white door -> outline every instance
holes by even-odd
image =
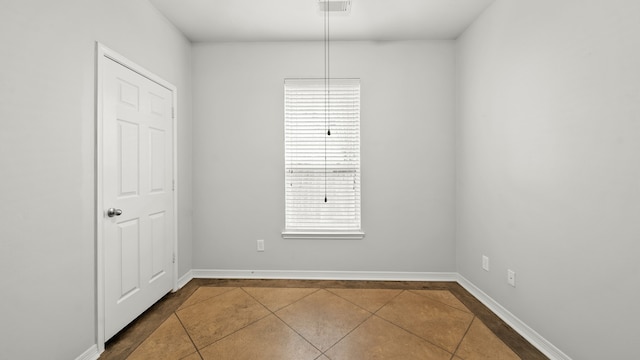
[[[102,200],[103,210],[104,308],[105,340],[110,338],[173,288],[174,201],[173,192],[173,95],[172,91],[121,65],[112,60],[106,59],[102,72]]]

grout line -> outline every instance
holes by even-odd
[[[266,318],[272,314],[272,312],[265,306],[260,302],[258,301],[244,290],[242,287],[236,287],[236,290],[237,289],[245,293],[245,294],[253,299],[260,305],[267,310],[268,314],[257,319],[226,335],[208,344],[203,346],[203,348],[209,346],[213,344],[221,341],[237,333],[258,322]]]
[[[272,314],[273,312],[265,305],[256,298],[246,291],[244,287],[239,287],[240,290],[244,292],[244,293],[255,301],[259,304],[266,310],[270,313]]]
[[[186,334],[196,350],[196,351],[201,359],[203,359],[202,355],[200,352],[200,350],[195,343],[191,335],[180,318],[177,314],[177,310],[172,314],[175,315]]]
[[[322,354],[328,357],[328,356],[324,354],[329,351],[337,345],[353,332],[360,327],[367,321],[372,318],[376,314],[369,312],[369,316],[368,316],[352,330],[348,332],[341,338],[332,345],[325,351]]]
[[[461,339],[457,345],[453,353],[452,358],[453,360],[453,355],[454,357],[464,339],[467,335],[473,323],[473,322],[478,318],[474,315],[465,332],[461,338]]]
[[[275,315],[275,312],[280,311],[295,304],[312,295],[316,293],[321,290],[323,289],[321,288],[312,288],[315,289],[315,290],[297,300],[274,311],[274,313]]]
[[[312,289],[315,290],[309,293],[310,294],[305,295],[299,299],[296,300],[291,303],[281,307],[275,310],[270,309],[259,300],[258,299],[247,292],[244,287],[239,287],[246,293],[251,297],[260,304],[275,315],[275,312],[282,310],[290,306],[319,291],[322,288],[308,288],[308,289]],[[293,289],[291,288],[273,287],[275,288],[267,288],[270,289]],[[307,288],[299,288],[301,289],[305,289]],[[246,287],[247,288],[253,288],[251,287]]]
[[[323,355],[329,357],[324,354],[336,345],[352,332],[373,316],[373,313],[355,304],[348,300],[343,298],[332,292],[326,288],[318,288],[312,292],[293,302],[283,307],[276,310],[277,311],[272,311],[269,309],[257,299],[252,296],[253,298],[266,308],[279,320],[313,347],[319,351],[320,355],[316,359],[322,357]],[[324,351],[319,348],[279,316],[276,312],[280,311],[322,290],[324,290],[331,294],[360,308],[364,310],[370,314],[366,318],[353,329],[350,331]]]
[[[336,296],[340,297],[341,299],[345,300],[354,305],[372,314],[374,314],[384,307],[392,301],[404,291],[405,290],[395,289],[346,289],[349,290],[398,290],[398,293],[379,307],[374,311],[372,311],[363,307],[348,299],[343,297],[336,293],[330,290],[333,289],[331,288],[325,288],[325,290]],[[344,289],[339,289],[342,290]]]
[[[271,315],[273,315],[270,313],[260,318],[259,318],[252,322],[228,334],[212,342],[202,346],[203,350],[204,348],[214,344],[223,340],[235,334],[260,321],[265,319]]]
[[[426,339],[421,336],[417,334],[416,334],[400,325],[393,322],[381,316],[377,315],[379,311],[405,292],[414,294],[415,295],[419,295],[415,293],[414,293],[410,290],[403,290],[398,294],[390,301],[382,307],[376,311],[376,316],[381,319],[384,320],[389,323],[396,326],[401,329],[423,340],[444,350],[448,353],[449,353],[449,351],[441,346],[434,343],[430,340]]]
[[[215,287],[218,288],[228,288],[228,290],[218,294],[199,301],[182,308],[182,305],[193,296],[198,289],[205,287],[213,287],[211,286],[199,286],[186,300],[177,307],[175,311],[177,314],[177,312],[191,307],[214,298],[222,295],[239,288],[240,287]]]
[[[187,329],[186,328],[181,318],[177,315],[178,310],[183,310],[181,309],[180,309],[182,305],[192,297],[202,286],[198,286],[191,294],[189,297],[188,297],[176,308],[172,314],[175,315],[177,319],[193,345],[196,350],[196,351],[201,359],[203,358],[200,352],[191,335]],[[186,307],[184,309],[197,304],[201,302],[199,302]]]
[[[452,293],[448,290],[405,290],[412,293],[413,294],[418,295],[447,306],[457,310],[462,311],[469,314],[475,315],[470,309],[464,310],[450,304],[446,303],[442,301],[422,294],[415,291],[446,291],[450,293],[455,298],[466,308],[466,306]]]
[[[450,292],[467,307],[475,317],[478,320],[488,328],[494,335],[520,358],[543,359],[547,360],[550,358],[543,354],[540,349],[524,338],[522,334],[517,331],[512,327],[496,313],[488,307],[473,294],[459,283],[455,283]],[[503,330],[512,334],[512,337],[499,330]]]
[[[290,304],[283,307],[277,310],[272,312],[273,315],[286,326],[308,343],[314,348],[318,350],[320,354],[316,359],[324,355],[324,352],[315,345],[304,336],[291,326],[279,316],[275,312],[280,311],[302,300],[303,299],[308,297],[322,290],[322,288],[317,288],[316,290],[306,295]]]
[[[404,290],[399,291],[398,293],[374,312],[372,312],[357,304],[356,304],[349,300],[344,298],[337,294],[326,288],[325,290],[334,295],[362,309],[368,312],[370,315],[368,316],[360,323],[353,329],[346,334],[325,351],[323,353],[327,358],[326,352],[327,352],[337,345],[366,322],[370,319],[382,308],[388,304],[394,299],[401,294]],[[354,289],[357,290],[359,289]],[[380,289],[383,290],[385,289]]]
[[[408,291],[406,290],[400,290],[395,296],[382,306],[379,309],[378,308],[374,314],[377,314],[380,310],[388,305],[398,297],[404,292]]]
[[[198,354],[198,355],[201,360],[203,359],[202,356],[196,348],[196,352],[189,354],[180,358],[179,360],[182,360],[187,358],[194,354]]]
[[[316,346],[300,333],[296,329],[292,328],[289,324],[276,314],[276,312],[280,311],[316,293],[323,288],[309,288],[315,290],[297,300],[296,300],[289,304],[278,309],[273,311],[256,298],[247,292],[244,287],[240,287],[241,291],[242,290],[248,295],[265,308],[272,315],[300,337],[306,342],[314,348],[318,350],[320,354],[318,358],[325,354],[324,352]],[[289,289],[287,288],[279,287],[269,288],[272,289]]]
[[[111,359],[116,358],[118,359],[131,356],[159,327],[175,313],[175,310],[169,310],[167,316],[154,317],[157,314],[166,314],[157,307],[167,306],[170,303],[175,301],[179,305],[174,305],[168,308],[174,309],[180,306],[185,300],[178,302],[180,296],[177,291],[176,293],[167,294],[148,309],[136,319],[126,326],[108,342],[111,342],[105,349],[104,353],[100,355],[100,358]],[[136,330],[136,324],[146,324],[158,322],[157,324],[146,336],[142,337],[143,331]],[[125,339],[135,339],[130,346],[120,350],[111,351],[124,341],[123,333],[128,333]],[[193,287],[185,285],[180,291],[187,298],[192,296],[199,286]]]
[[[320,352],[320,355],[317,357],[321,357],[325,353],[323,351],[301,334],[295,329],[290,326],[290,325],[277,315],[278,314],[273,313],[274,316],[286,326],[299,336],[305,341]]]
[[[428,343],[441,349],[447,353],[451,354],[451,352],[440,345],[439,345],[435,343],[430,340],[426,339],[419,335],[391,321],[376,314],[373,315],[376,316],[376,317],[390,324],[399,328],[416,337],[421,340],[422,340]]]

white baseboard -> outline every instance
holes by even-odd
[[[377,281],[457,281],[457,273],[435,272],[378,272],[356,271],[284,271],[262,270],[225,270],[195,269],[191,271],[193,278],[243,279],[278,279],[301,280],[344,280]]]
[[[535,331],[497,302],[463,276],[458,274],[457,282],[464,288],[522,336],[535,347],[552,360],[571,360],[571,358]]]
[[[182,288],[183,287],[190,281],[194,278],[193,274],[193,270],[189,270],[188,272],[178,279],[177,286],[178,287],[176,291]]]
[[[98,350],[98,346],[96,345],[92,345],[92,346],[74,360],[96,360],[99,358],[100,354]]]

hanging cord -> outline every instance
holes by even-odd
[[[328,9],[326,8],[324,10],[324,99],[325,97],[324,106],[325,129],[327,129],[327,134],[330,134],[328,123],[329,99],[329,51],[329,22]],[[327,136],[324,137],[324,181],[325,193],[324,202],[327,203],[327,153]],[[327,7],[328,4],[324,3]]]
[[[327,58],[326,62],[327,74],[326,79],[327,77],[327,107],[330,112],[331,108],[331,89],[330,85],[331,81],[330,72],[330,38],[329,40],[330,32],[330,15],[328,11],[327,12]],[[328,111],[327,118],[327,136],[331,135],[330,127],[331,129],[331,124],[329,112]]]

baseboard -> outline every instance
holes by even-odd
[[[302,280],[349,280],[372,281],[457,281],[457,273],[439,272],[378,272],[356,271],[284,271],[262,270],[225,270],[195,269],[191,271],[193,278],[245,279],[279,279]]]
[[[551,360],[571,360],[571,358],[535,331],[514,315],[492,298],[485,293],[462,275],[458,274],[457,282],[464,288],[522,336]]]
[[[98,350],[98,346],[97,345],[93,345],[82,354],[75,359],[76,360],[96,360],[99,358],[100,354]]]
[[[190,270],[178,279],[177,286],[178,287],[176,291],[182,288],[183,287],[190,281],[194,278],[193,274],[193,270]]]

